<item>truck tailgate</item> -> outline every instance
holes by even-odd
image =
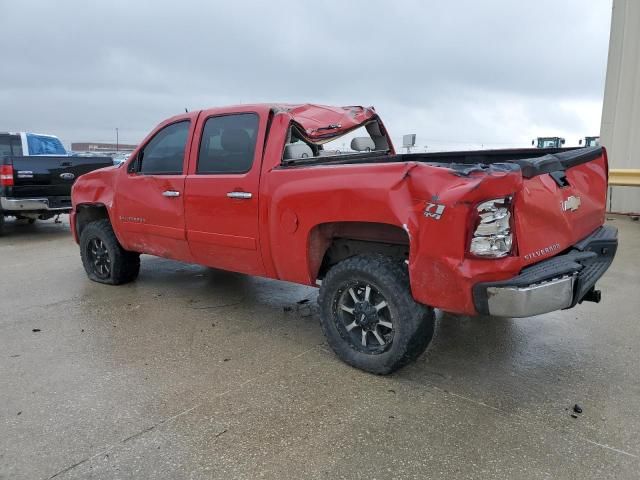
[[[605,212],[608,171],[606,152],[603,147],[592,147],[551,154],[536,159],[516,160],[522,169],[523,179],[523,189],[515,195],[514,201],[516,238],[519,254],[526,263],[533,263],[557,254],[582,240],[603,224]]]
[[[72,184],[81,175],[97,169],[113,165],[112,159],[108,157],[84,157],[70,156],[66,157],[54,156],[24,156],[20,157],[10,157],[9,160],[13,166],[14,178],[14,184],[12,188],[11,196],[18,198],[23,198],[35,196],[69,196]]]

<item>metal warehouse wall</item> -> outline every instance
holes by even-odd
[[[640,0],[613,0],[613,9],[607,70],[601,128],[601,143],[607,148],[610,168],[640,169]],[[640,212],[640,187],[613,187],[610,191],[609,210],[617,212]]]

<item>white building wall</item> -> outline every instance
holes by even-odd
[[[607,148],[610,168],[640,169],[640,0],[613,0],[613,9],[601,129],[601,143]],[[617,212],[636,213],[640,212],[640,187],[612,187],[608,206],[611,211]]]

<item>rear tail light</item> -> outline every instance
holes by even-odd
[[[0,165],[0,186],[14,186],[14,173],[12,165]]]
[[[506,256],[511,253],[513,244],[513,237],[511,225],[512,217],[512,196],[490,200],[476,205],[475,218],[473,225],[473,231],[469,247],[469,252],[474,256],[490,258],[498,258]]]

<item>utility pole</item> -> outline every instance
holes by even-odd
[[[116,126],[115,131],[116,129],[116,152],[118,152],[119,148],[119,130]]]

